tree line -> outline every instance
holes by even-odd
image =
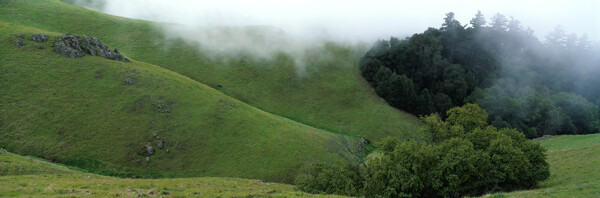
[[[530,138],[546,135],[599,133],[600,129],[598,106],[600,102],[600,86],[596,86],[600,81],[600,59],[597,55],[599,51],[593,47],[587,36],[567,35],[560,26],[546,36],[546,42],[539,41],[530,28],[524,28],[518,20],[497,14],[491,18],[490,24],[480,11],[474,16],[468,25],[461,25],[452,12],[447,14],[441,28],[432,28],[404,39],[393,38],[376,42],[360,61],[360,70],[363,77],[368,81],[378,94],[393,106],[418,115],[425,115],[437,112],[445,112],[450,108],[468,103],[478,104],[489,113],[488,122],[498,128],[516,128]]]

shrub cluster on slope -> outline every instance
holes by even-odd
[[[374,197],[458,197],[468,195],[479,195],[489,192],[510,190],[535,187],[539,182],[548,178],[550,174],[544,148],[537,143],[529,140],[521,133],[514,129],[498,129],[487,124],[487,113],[475,104],[467,104],[462,107],[456,107],[447,111],[447,118],[444,122],[436,113],[422,118],[425,123],[422,129],[423,134],[428,134],[424,143],[413,140],[404,141],[389,137],[380,144],[381,155],[367,161],[366,165],[350,164],[340,167],[335,167],[327,164],[317,163],[307,167],[296,179],[299,189],[313,193],[330,193],[346,195]]]
[[[448,13],[441,28],[430,28],[423,33],[416,34],[403,40],[395,38],[379,41],[372,48],[361,60],[360,67],[363,76],[389,104],[416,114],[423,115],[435,112],[444,112],[452,107],[470,103],[477,103],[490,114],[489,122],[497,128],[509,127],[516,128],[523,132],[530,138],[550,134],[583,134],[599,132],[598,107],[600,103],[600,88],[590,85],[597,84],[599,79],[594,77],[600,72],[600,59],[585,35],[580,37],[574,34],[567,36],[560,26],[548,35],[545,43],[540,43],[531,30],[522,28],[518,20],[508,20],[502,15],[498,14],[491,18],[491,25],[487,26],[483,14],[479,13],[471,20],[471,27],[467,28],[454,19],[454,13]]]

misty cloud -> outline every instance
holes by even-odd
[[[215,55],[233,55],[241,53],[251,53],[259,57],[268,59],[280,53],[285,53],[291,55],[299,67],[303,65],[307,49],[316,49],[322,46],[324,41],[347,42],[353,43],[360,42],[371,43],[379,39],[387,39],[391,36],[402,38],[425,30],[429,27],[439,27],[445,14],[451,11],[456,13],[456,19],[464,25],[468,23],[477,11],[481,10],[488,19],[498,12],[521,21],[523,26],[532,28],[539,39],[543,41],[546,34],[557,25],[562,25],[567,33],[587,34],[592,41],[600,38],[600,14],[600,3],[594,0],[572,1],[563,0],[557,1],[474,1],[470,0],[456,1],[402,1],[382,0],[360,1],[334,0],[325,1],[311,0],[288,0],[284,1],[264,0],[250,1],[240,0],[205,1],[185,0],[71,0],[83,6],[114,15],[160,22],[169,24],[159,26],[167,37],[181,38],[190,44],[198,46],[203,53]]]
[[[326,38],[338,40],[359,40],[371,42],[377,39],[386,39],[392,36],[405,36],[424,31],[428,27],[437,27],[441,25],[444,14],[451,11],[456,13],[456,18],[465,25],[479,9],[489,18],[498,13],[513,17],[523,22],[523,25],[532,27],[540,39],[557,25],[562,25],[568,33],[586,34],[593,40],[600,40],[600,2],[593,0],[570,1],[565,0],[527,1],[508,0],[504,1],[476,1],[472,0],[442,1],[425,0],[421,1],[405,1],[383,0],[359,1],[335,0],[322,1],[316,0],[288,0],[284,1],[264,0],[233,0],[211,1],[181,0],[101,0],[105,2],[102,7],[97,9],[110,14],[133,18],[198,26],[271,26],[281,28],[288,33],[297,36],[304,36]],[[77,0],[81,2],[90,0]]]

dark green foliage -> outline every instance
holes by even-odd
[[[393,152],[371,161],[365,171],[365,196],[370,197],[381,196],[383,192],[390,194],[405,194],[413,196],[432,196],[430,189],[434,189],[441,185],[437,173],[428,170],[437,162],[439,154],[437,150],[431,145],[423,144],[412,141],[398,143]]]
[[[443,142],[437,147],[440,152],[440,159],[436,167],[437,170],[442,177],[441,180],[443,184],[439,191],[438,195],[444,196],[456,197],[467,194],[478,194],[488,189],[493,186],[495,181],[490,173],[493,169],[488,153],[481,150],[475,150],[473,144],[468,140],[460,138],[452,138]]]
[[[461,25],[452,12],[447,14],[440,29],[430,28],[422,33],[413,35],[404,39],[392,38],[388,41],[382,39],[361,59],[360,66],[363,76],[390,105],[418,115],[447,112],[450,108],[468,103],[477,103],[490,114],[487,122],[498,128],[510,127],[520,129],[528,138],[559,134],[583,134],[599,132],[598,105],[600,105],[600,87],[596,86],[600,81],[597,76],[600,72],[600,60],[590,46],[586,36],[569,35],[559,26],[546,37],[546,43],[542,43],[535,37],[530,29],[524,29],[519,21],[513,18],[507,19],[504,15],[496,14],[491,18],[488,26],[483,14],[479,11],[470,22],[471,27]]]
[[[553,97],[553,99],[557,106],[569,117],[573,120],[573,123],[576,127],[576,133],[581,134],[598,133],[600,126],[598,118],[598,106],[590,102],[581,96],[570,93],[561,92]]]
[[[571,93],[562,92],[557,94],[552,95],[547,91],[541,90],[537,90],[527,87],[518,88],[513,92],[509,92],[498,86],[494,86],[485,90],[477,89],[466,101],[475,101],[490,113],[494,117],[490,117],[491,124],[498,128],[509,127],[513,127],[519,129],[529,138],[545,135],[570,134],[582,134],[597,133],[599,129],[598,120],[598,107],[581,96]]]
[[[351,165],[340,167],[336,167],[323,163],[313,163],[304,168],[296,179],[295,182],[298,188],[303,191],[311,193],[317,193],[336,194],[353,196],[357,195],[362,191],[363,185],[363,179],[360,175],[358,166],[351,166]]]
[[[296,181],[300,189],[312,193],[327,193],[371,197],[451,197],[474,196],[496,191],[502,191],[535,187],[538,182],[547,179],[550,175],[548,162],[546,162],[545,149],[536,142],[526,139],[522,133],[514,129],[505,128],[500,130],[486,124],[488,114],[476,104],[467,104],[461,107],[452,108],[447,113],[448,120],[444,121],[436,114],[423,117],[424,125],[421,131],[431,136],[428,141],[420,142],[413,140],[402,141],[395,138],[385,138],[379,143],[380,155],[369,160],[366,167],[353,166],[338,168],[329,165],[318,163],[306,168]]]
[[[481,128],[487,125],[487,120],[488,116],[485,111],[475,104],[467,104],[461,107],[456,107],[449,110],[447,112],[448,117],[447,120],[451,125],[459,125],[464,127],[466,131],[471,131],[477,128]]]

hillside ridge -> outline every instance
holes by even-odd
[[[0,21],[2,42],[3,71],[2,88],[6,94],[1,98],[8,103],[0,104],[0,111],[5,115],[0,121],[0,135],[4,141],[0,141],[0,146],[21,154],[29,154],[107,175],[149,177],[231,176],[290,182],[293,178],[295,170],[304,163],[311,160],[334,160],[333,155],[326,152],[324,146],[328,139],[334,137],[331,133],[264,111],[230,97],[213,88],[172,71],[132,59],[130,63],[115,61],[93,56],[74,59],[53,52],[51,42],[35,42],[24,38],[24,46],[15,46],[14,35],[25,34],[29,39],[34,34],[41,33],[58,36],[59,34]],[[198,130],[206,132],[193,133]]]

